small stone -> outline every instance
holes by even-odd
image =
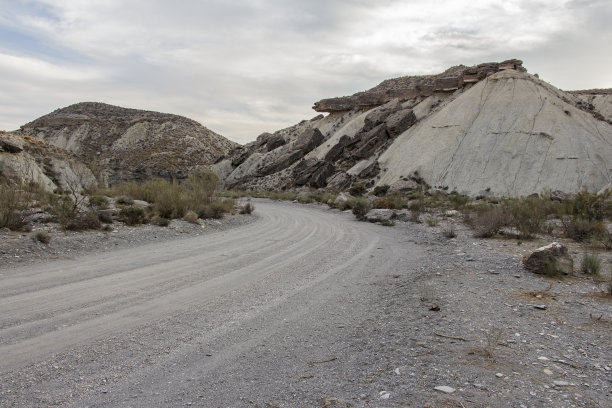
[[[547,357],[541,356],[537,358],[539,359],[538,360],[544,361],[548,361],[549,359]]]
[[[381,391],[379,394],[379,399],[384,400],[389,399],[391,395],[389,392],[385,391]]]
[[[504,374],[502,373],[496,373],[495,376],[499,378],[505,377],[504,376]]]
[[[438,391],[448,394],[451,394],[455,392],[455,389],[449,386],[437,386],[434,388],[437,392]]]
[[[401,375],[400,368],[396,368],[394,371],[395,374],[397,375]]]
[[[558,381],[553,381],[553,384],[558,387],[564,386],[568,386],[570,385],[569,382],[565,381],[564,381],[556,380]]]
[[[547,310],[547,306],[545,305],[534,305],[533,307],[536,309],[543,310]]]
[[[549,375],[553,375],[553,372],[552,371],[548,369],[544,369],[543,372],[548,375],[551,376]]]

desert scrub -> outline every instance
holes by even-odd
[[[36,242],[39,242],[44,244],[48,244],[51,242],[51,238],[50,234],[45,231],[38,231],[32,236],[32,240]]]
[[[361,196],[366,192],[366,187],[360,184],[356,184],[356,185],[351,186],[349,190],[349,194],[356,197]]]
[[[397,209],[398,210],[403,208],[407,206],[407,200],[398,192],[394,192],[385,196],[374,201],[373,208]]]
[[[91,209],[98,210],[108,209],[109,207],[109,201],[106,197],[102,196],[89,196],[88,199],[88,205]]]
[[[426,218],[425,216],[425,221],[428,226],[433,227],[437,226],[439,224],[439,220],[437,217],[433,216],[427,216]]]
[[[358,220],[363,220],[368,212],[372,207],[369,201],[365,198],[359,197],[354,197],[356,198],[349,199],[346,203],[349,208],[351,208],[352,212]]]
[[[119,212],[119,219],[127,225],[132,226],[142,224],[146,221],[145,212],[142,208],[131,206],[122,208]]]
[[[506,201],[503,205],[508,216],[508,224],[518,230],[518,239],[532,239],[536,234],[544,231],[547,217],[551,212],[551,202],[549,198],[545,197],[528,197],[520,199],[514,199]]]
[[[251,202],[248,202],[240,206],[239,213],[242,214],[251,214],[254,210],[255,207],[254,206]]]
[[[171,220],[166,218],[161,217],[156,215],[151,219],[151,223],[158,226],[163,227],[168,227],[170,224]]]
[[[584,253],[581,263],[581,271],[586,274],[597,276],[600,274],[602,261],[600,257],[596,254]]]
[[[199,220],[198,214],[192,211],[188,211],[183,218],[183,220],[193,224],[199,224],[198,218]]]
[[[471,228],[475,231],[474,236],[480,238],[489,238],[495,236],[502,228],[508,224],[508,216],[503,207],[486,205],[477,209],[476,213],[469,215],[466,219],[466,221]]]
[[[389,185],[380,185],[382,186],[377,186],[372,190],[372,194],[378,197],[382,197],[386,195],[390,187]]]
[[[12,230],[20,230],[25,224],[25,218],[23,212],[27,207],[23,200],[24,192],[19,187],[4,185],[0,185],[0,228],[8,228]]]

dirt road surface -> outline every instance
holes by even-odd
[[[465,288],[451,282],[454,289],[434,289],[458,269],[465,276],[465,257],[449,268],[433,259],[435,251],[452,253],[452,244],[442,237],[429,243],[438,249],[429,251],[426,237],[417,242],[408,230],[358,222],[349,213],[288,203],[257,202],[258,221],[231,230],[168,242],[151,244],[74,259],[0,270],[0,406],[149,407],[313,407],[330,406],[397,407],[422,406],[521,406],[571,401],[566,406],[581,406],[580,399],[558,393],[547,395],[544,382],[553,383],[545,374],[538,388],[525,388],[524,375],[505,382],[497,373],[510,378],[522,370],[470,352],[482,346],[485,331],[472,315],[465,317],[464,293],[486,293],[491,284],[518,272],[516,260],[504,254],[490,261],[502,275],[475,275],[483,287]],[[530,371],[542,348],[518,343]],[[440,301],[442,315],[422,301],[454,293],[454,300]],[[595,403],[607,400],[605,393],[584,391],[579,398]],[[517,362],[512,339],[498,357]],[[489,294],[472,314],[478,314],[499,300]],[[593,376],[591,388],[606,387],[610,380]],[[434,286],[422,286],[424,276],[434,276]],[[435,386],[452,386],[451,394],[434,390]],[[518,322],[507,337],[522,329]]]

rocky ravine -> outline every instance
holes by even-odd
[[[96,166],[101,169],[108,182],[112,184],[123,181],[141,181],[154,177],[183,179],[191,172],[201,167],[210,165],[238,145],[210,130],[193,120],[175,115],[125,108],[99,103],[85,102],[60,109],[33,121],[21,127],[22,133],[44,140],[56,146],[80,155],[88,162],[94,162]]]
[[[344,189],[356,183],[372,186],[387,184],[406,190],[417,188],[420,182],[445,190],[474,195],[486,194],[516,196],[538,193],[548,189],[576,192],[586,188],[594,192],[608,186],[612,179],[612,116],[612,94],[607,90],[564,92],[526,72],[518,59],[499,63],[487,63],[472,67],[456,66],[439,75],[404,77],[385,81],[371,90],[346,97],[325,99],[315,103],[314,110],[328,113],[274,133],[260,135],[256,141],[235,149],[229,157],[213,166],[228,186],[258,189],[278,189],[298,186],[325,187]]]

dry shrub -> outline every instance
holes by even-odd
[[[183,220],[193,224],[199,224],[198,217],[198,216],[195,212],[191,211],[188,211],[183,218]]]
[[[242,214],[250,214],[254,211],[255,207],[254,206],[251,202],[248,202],[246,203],[240,207],[240,209],[239,213]]]
[[[45,231],[38,231],[32,236],[32,240],[36,242],[39,242],[45,244],[49,244],[51,240],[51,238],[50,234]]]
[[[604,237],[606,230],[605,225],[600,221],[581,219],[569,219],[571,220],[563,219],[563,225],[564,231],[566,236],[576,241],[581,242],[586,241],[592,238],[597,238]]]
[[[360,197],[352,198],[346,201],[346,205],[351,208],[352,212],[358,220],[363,220],[368,212],[372,207],[369,201],[365,198]]]
[[[398,209],[398,210],[403,208],[407,205],[407,201],[402,197],[400,193],[396,192],[393,192],[382,198],[375,200],[372,207],[375,208]]]
[[[479,209],[475,215],[471,216],[467,219],[468,223],[475,231],[475,236],[479,238],[489,238],[495,236],[504,226],[508,225],[508,217],[503,207],[492,206]]]

